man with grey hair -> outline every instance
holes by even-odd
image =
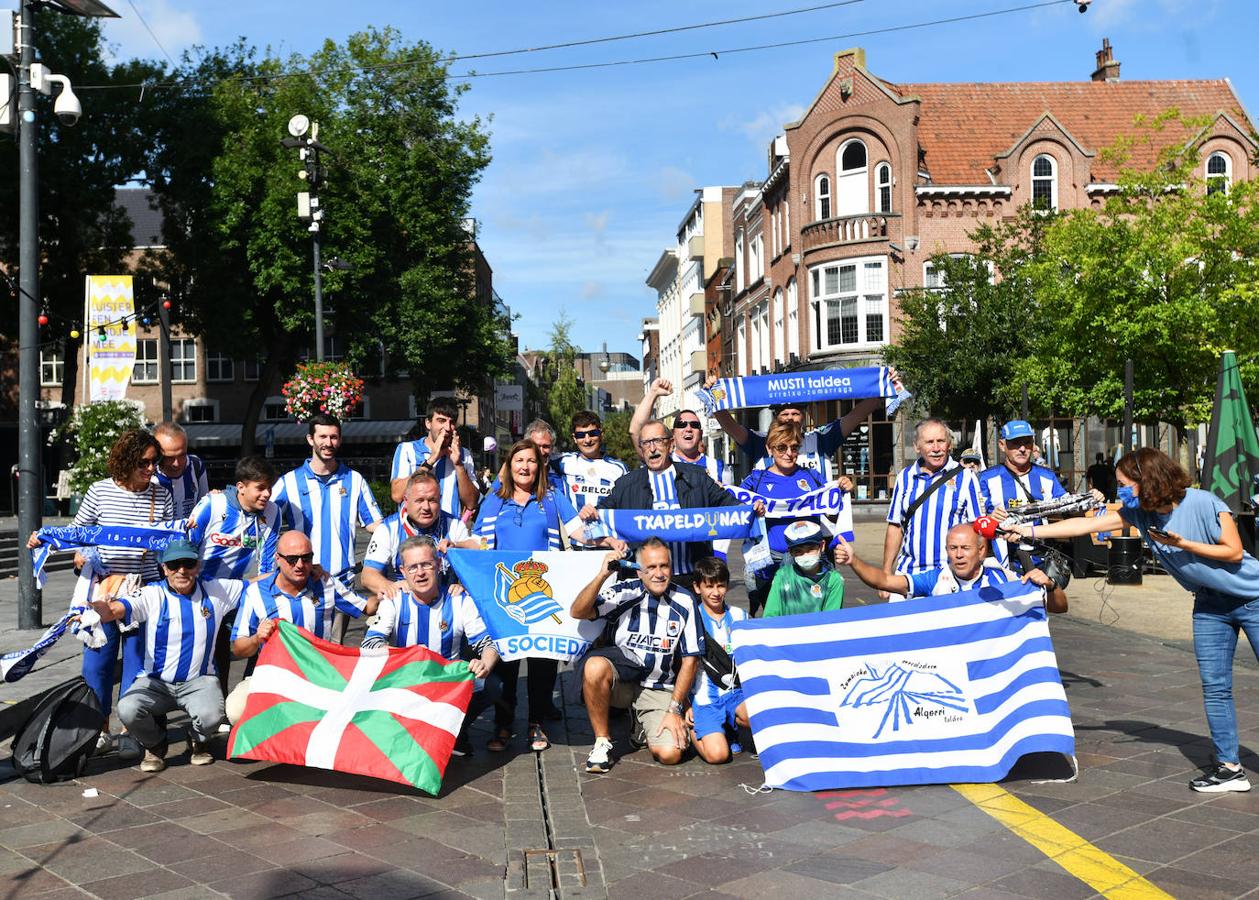
[[[188,453],[188,437],[183,427],[173,421],[165,421],[156,426],[153,433],[159,444],[161,452],[157,468],[152,478],[153,482],[167,488],[174,497],[176,517],[186,519],[201,498],[210,492],[206,464],[197,456]]]
[[[976,474],[952,459],[953,435],[947,424],[938,418],[927,418],[917,424],[915,431],[914,447],[919,459],[899,473],[889,506],[883,560],[883,572],[910,575],[947,566],[948,560],[946,546],[948,532],[954,525],[977,519],[984,511]],[[880,596],[891,601],[905,598],[880,590]]]

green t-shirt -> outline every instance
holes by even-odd
[[[817,573],[811,575],[800,571],[790,559],[786,559],[775,574],[763,615],[766,618],[842,609],[845,583],[842,574],[825,564]]]

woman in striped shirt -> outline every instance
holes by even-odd
[[[501,484],[499,490],[484,497],[472,535],[481,539],[484,549],[528,551],[562,549],[558,509],[544,469],[541,454],[536,444],[528,439],[514,443],[499,474]],[[553,709],[552,697],[557,673],[557,661],[530,657],[528,693],[529,744],[533,751],[548,749],[550,743],[540,723]],[[502,701],[496,713],[496,733],[487,748],[495,752],[505,750],[511,738],[517,692],[519,660],[499,663],[498,670],[503,685]]]
[[[111,448],[108,461],[109,476],[91,485],[72,523],[76,526],[141,526],[175,519],[174,500],[170,490],[152,480],[161,456],[160,444],[149,432],[137,429],[124,432]],[[84,648],[83,676],[96,695],[107,718],[111,710],[115,665],[121,643],[123,662],[120,694],[126,692],[142,666],[143,644],[135,630],[122,636],[116,624],[109,622],[101,625],[108,640],[100,649]],[[156,552],[140,549],[102,546],[97,549],[99,559],[111,574],[139,574],[146,585],[162,578]],[[98,750],[108,749],[110,741],[104,734]],[[27,547],[37,547],[40,542],[33,534]]]

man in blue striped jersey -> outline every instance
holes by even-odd
[[[689,740],[684,708],[705,649],[704,630],[693,594],[671,583],[672,569],[669,546],[654,536],[642,544],[637,554],[640,577],[618,582],[603,590],[604,583],[617,570],[622,554],[615,549],[607,554],[606,563],[572,603],[571,616],[586,620],[605,619],[614,630],[612,645],[590,651],[578,664],[583,696],[595,741],[586,763],[586,772],[602,774],[610,771],[612,743],[609,728],[609,707],[631,708],[634,721],[631,743],[645,743],[656,761],[669,766],[680,762]]]
[[[312,542],[300,531],[287,531],[278,540],[275,571],[248,584],[242,596],[231,633],[231,649],[236,658],[249,658],[244,678],[226,698],[226,717],[233,725],[243,714],[250,688],[250,680],[258,652],[275,628],[277,620],[288,621],[309,631],[319,638],[331,639],[334,613],[338,612],[353,618],[375,613],[377,600],[365,600],[329,577],[318,579],[313,576],[315,566]]]
[[[352,582],[355,562],[355,534],[357,526],[373,532],[383,517],[367,481],[360,473],[341,463],[337,457],[342,438],[341,423],[334,417],[320,413],[309,420],[307,440],[313,454],[303,465],[285,474],[277,483],[271,499],[279,508],[286,528],[299,530],[311,539],[315,555],[315,562],[326,574],[339,579],[347,586]]]
[[[401,443],[395,450],[391,471],[391,497],[396,504],[402,502],[407,479],[416,470],[428,470],[435,476],[441,488],[441,508],[452,516],[461,517],[465,510],[475,510],[480,498],[471,451],[462,447],[456,426],[457,408],[450,398],[438,397],[429,402],[424,422],[428,433],[421,439]]]
[[[601,419],[597,414],[587,409],[573,415],[571,422],[571,433],[576,451],[565,453],[550,462],[552,470],[558,475],[564,486],[563,492],[569,499],[584,521],[592,521],[596,516],[595,509],[601,499],[609,495],[615,484],[629,469],[624,463],[605,454]]]
[[[442,572],[448,571],[445,553],[451,545],[475,550],[481,543],[472,537],[466,524],[440,509],[440,490],[436,479],[430,472],[419,471],[412,474],[408,480],[403,503],[397,511],[386,518],[373,533],[365,555],[361,583],[365,591],[391,598],[401,589],[403,580],[400,554],[401,546],[407,538],[425,534],[433,539],[439,552]]]
[[[401,567],[406,586],[391,598],[383,599],[361,643],[364,651],[388,647],[423,646],[450,661],[459,660],[465,643],[471,647],[471,659],[467,665],[478,681],[453,752],[459,756],[470,755],[471,747],[466,733],[472,722],[501,696],[501,685],[491,673],[499,658],[493,642],[472,598],[465,591],[453,592],[441,579],[436,541],[426,534],[406,538],[400,549]]]
[[[1023,420],[1013,420],[1004,424],[999,433],[999,447],[1003,455],[1003,462],[981,472],[978,477],[984,503],[984,513],[996,513],[997,518],[1004,518],[1006,513],[1020,504],[1045,500],[1063,496],[1066,492],[1053,471],[1033,462],[1035,447],[1034,431],[1029,423]],[[1011,556],[1006,541],[998,536],[993,543],[994,556],[1002,565],[1009,565]],[[1039,525],[1045,523],[1042,518],[1029,524]]]
[[[236,609],[244,584],[233,580],[210,581],[199,578],[201,564],[197,548],[185,540],[171,541],[159,557],[165,580],[145,586],[129,598],[93,601],[92,605],[103,621],[122,620],[128,625],[143,625],[144,661],[140,674],[117,704],[118,716],[131,735],[145,748],[140,770],[153,773],[165,769],[168,748],[165,715],[182,708],[191,719],[190,764],[207,765],[214,761],[207,742],[224,720],[224,696],[217,677],[213,657],[214,640],[224,616]]]
[[[854,547],[840,536],[835,552],[836,564],[847,563],[864,583],[881,591],[912,597],[936,596],[998,585],[1021,579],[1019,575],[1013,572],[988,555],[988,542],[971,523],[961,523],[949,529],[946,539],[947,564],[914,573],[888,573],[860,559]],[[1046,610],[1051,613],[1067,612],[1068,602],[1065,593],[1040,568],[1035,568],[1021,577],[1022,582],[1030,582],[1046,590]]]
[[[952,434],[945,422],[930,417],[916,426],[914,446],[919,458],[898,474],[886,518],[883,566],[885,573],[912,574],[942,567],[946,561],[945,541],[948,530],[959,523],[973,521],[982,514],[983,508],[978,482],[974,474],[951,458]],[[883,599],[897,600],[905,598],[880,590]]]
[[[188,453],[188,439],[184,429],[175,422],[163,422],[156,426],[153,433],[161,449],[161,456],[153,480],[169,490],[174,498],[176,518],[185,518],[189,516],[199,500],[210,492],[206,466],[200,458]]]
[[[262,457],[248,456],[238,461],[235,472],[236,486],[203,497],[189,518],[189,540],[198,547],[202,561],[202,575],[208,579],[240,579],[272,571],[279,532],[279,509],[270,499],[275,477],[274,468]]]
[[[705,449],[702,418],[692,409],[682,409],[674,415],[672,423],[673,448],[671,457],[676,461],[685,462],[701,466],[716,483],[723,485],[734,485],[733,473],[720,458],[707,456]],[[632,442],[637,443],[639,433],[643,425],[652,418],[655,405],[658,399],[672,393],[672,382],[663,378],[656,378],[636,408],[630,422],[629,431]]]

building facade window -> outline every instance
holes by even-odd
[[[159,377],[158,368],[158,341],[154,339],[138,339],[136,343],[136,354],[132,377],[132,382],[138,384],[156,383]]]
[[[206,381],[216,383],[234,381],[234,360],[229,356],[218,351],[206,350]]]
[[[811,272],[812,304],[814,316],[815,349],[820,351],[851,348],[885,343],[888,331],[887,276],[886,257],[866,257],[814,268]]]
[[[189,338],[172,339],[170,343],[171,383],[193,383],[197,381],[196,362],[196,344],[194,339]]]
[[[736,237],[735,247],[736,293],[742,293],[746,285],[746,263],[744,251],[744,236],[741,230]]]
[[[745,319],[740,319],[735,329],[736,333],[736,370],[741,375],[747,375],[751,374],[747,343],[747,325]]]
[[[790,201],[784,196],[783,209],[784,224],[783,247],[784,250],[790,247],[792,243],[790,216]]]
[[[771,368],[773,362],[770,352],[770,340],[769,303],[766,299],[758,307],[757,320],[759,327],[758,353],[759,359],[758,370],[763,369],[767,370]]]
[[[47,387],[60,387],[64,379],[64,370],[65,360],[63,347],[49,350],[40,350],[40,385]]]
[[[1058,207],[1058,192],[1057,188],[1056,163],[1053,157],[1043,154],[1038,156],[1033,160],[1031,172],[1032,192],[1032,204],[1034,209],[1042,211],[1056,211]]]
[[[790,362],[793,356],[799,360],[800,344],[797,283],[794,277],[788,281],[786,293],[787,313],[787,358]]]
[[[219,400],[203,398],[195,398],[184,401],[183,406],[184,421],[189,424],[206,423],[214,423],[218,421],[219,411]]]
[[[777,289],[773,296],[773,359],[779,362],[786,362],[786,348],[784,294],[783,289]]]
[[[260,357],[256,357],[250,358],[243,359],[243,380],[247,382],[255,382],[259,381],[264,364],[264,360]]]
[[[860,139],[852,139],[840,146],[837,159],[839,176],[836,191],[836,215],[841,217],[869,213],[869,190],[866,146]]]
[[[892,212],[892,183],[891,168],[889,164],[883,163],[876,167],[876,189],[877,211],[883,213]]]
[[[1221,152],[1214,152],[1208,157],[1206,165],[1206,192],[1210,194],[1228,191],[1231,185],[1231,157]]]
[[[271,396],[264,403],[261,418],[265,421],[273,422],[280,421],[285,421],[289,419],[285,401],[283,397]]]
[[[757,234],[751,239],[750,246],[750,265],[749,280],[752,284],[764,277],[764,261],[763,238],[761,234]]]
[[[816,217],[819,221],[831,218],[831,194],[830,179],[828,175],[823,174],[818,176],[815,183]]]

